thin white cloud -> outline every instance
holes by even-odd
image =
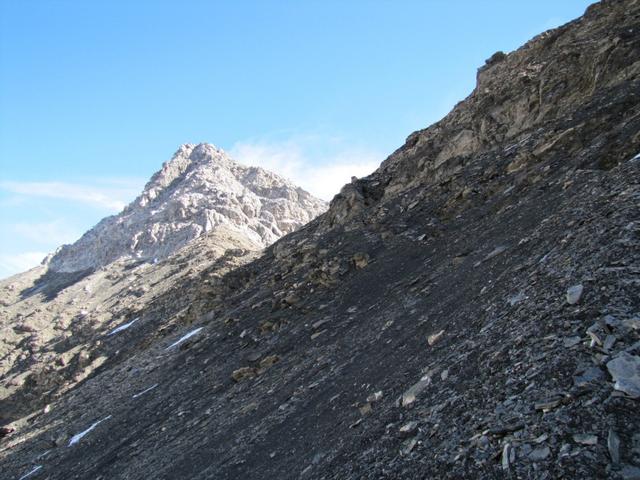
[[[0,254],[0,278],[5,278],[10,276],[30,269],[40,264],[47,254],[46,252],[32,251],[12,255]]]
[[[0,181],[0,189],[16,195],[28,197],[39,197],[60,199],[92,206],[114,212],[122,210],[128,201],[132,200],[140,189],[136,187],[139,182],[117,179],[112,182],[106,180],[83,183],[60,182],[56,181],[36,182]]]
[[[82,181],[72,182],[50,181],[36,182],[0,181],[0,191],[3,195],[0,199],[0,231],[2,235],[0,258],[0,278],[24,271],[38,265],[48,253],[53,251],[60,245],[74,242],[92,224],[104,215],[118,212],[140,192],[143,183],[140,179],[128,178],[89,178]],[[86,207],[90,207],[96,211],[88,214]],[[52,199],[57,200],[54,205]]]
[[[331,200],[340,190],[343,185],[349,182],[352,176],[361,177],[372,173],[379,165],[383,158],[381,154],[361,147],[347,146],[340,138],[308,134],[310,135],[295,135],[283,140],[275,140],[267,138],[255,139],[236,143],[230,150],[231,157],[237,161],[246,165],[260,166],[286,177],[314,195],[325,200]]]
[[[41,245],[59,245],[75,241],[81,234],[77,229],[62,220],[56,220],[47,222],[21,222],[13,224],[9,224],[7,228],[22,239]]]

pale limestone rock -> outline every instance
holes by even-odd
[[[127,206],[117,215],[105,218],[73,244],[62,246],[48,262],[51,270],[62,272],[93,270],[122,258],[140,259],[152,261],[165,258],[192,240],[204,234],[221,228],[242,234],[257,248],[262,248],[302,226],[326,210],[326,204],[280,176],[258,167],[247,167],[234,162],[225,152],[210,144],[186,144],[181,146],[171,159],[148,182],[140,196]]]

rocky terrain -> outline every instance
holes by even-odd
[[[140,280],[157,272],[166,288],[131,311],[119,311],[108,326],[81,341],[82,361],[101,363],[86,376],[35,409],[6,417],[0,459],[6,478],[380,479],[431,478],[640,479],[640,26],[640,1],[611,0],[592,5],[581,18],[536,37],[515,52],[494,54],[479,71],[475,91],[440,122],[414,134],[371,175],[346,185],[324,214],[244,263],[230,251],[222,259],[199,271],[190,262],[198,247],[162,262],[137,266]],[[54,372],[30,375],[16,394],[2,403],[2,411],[12,411]],[[104,303],[105,313],[118,306]]]
[[[326,209],[326,204],[281,177],[257,167],[246,167],[234,162],[222,151],[209,144],[182,145],[170,161],[152,177],[140,196],[119,214],[104,219],[74,244],[61,247],[39,267],[0,282],[0,376],[0,423],[13,422],[13,428],[26,422],[30,415],[90,376],[114,353],[90,350],[101,345],[103,337],[116,328],[121,320],[136,317],[142,325],[149,316],[160,315],[174,317],[170,322],[155,326],[162,331],[193,320],[194,311],[189,293],[158,306],[158,300],[166,297],[177,284],[183,287],[192,282],[211,284],[226,272],[253,259],[257,252],[285,234],[294,231]]]

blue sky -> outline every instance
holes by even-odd
[[[329,199],[351,175],[367,175],[413,131],[430,125],[473,90],[477,68],[496,50],[512,51],[534,35],[579,16],[591,2],[579,0],[393,1],[172,1],[0,0],[0,278],[28,268],[62,243],[71,242],[106,215],[113,214],[134,198],[145,182],[182,143],[207,141],[222,147],[243,163],[257,163],[282,173],[318,195]]]

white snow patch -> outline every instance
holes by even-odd
[[[38,465],[29,472],[22,476],[19,480],[21,480],[25,479],[35,473],[42,468],[42,465]]]
[[[150,387],[138,393],[133,395],[132,398],[136,398],[154,389],[159,385],[156,383]]]
[[[188,333],[172,344],[165,349],[168,350],[182,343],[193,336],[199,333],[203,328],[204,327],[200,327]]]
[[[119,326],[107,334],[107,336],[110,336],[127,329],[137,321],[139,320],[139,316],[131,321],[125,324]]]
[[[37,457],[36,456],[36,460],[38,460],[44,457],[50,453],[52,451],[50,450],[46,450],[46,451],[42,453]]]
[[[87,429],[84,431],[77,434],[72,437],[68,445],[68,447],[70,447],[75,444],[79,442],[83,437],[89,433],[94,429],[101,423],[111,418],[112,416],[110,415],[98,421],[93,424]]]

